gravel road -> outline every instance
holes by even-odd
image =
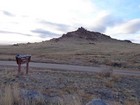
[[[101,72],[106,69],[108,69],[104,67],[106,66],[97,67],[85,66],[72,65],[64,64],[60,64],[44,63],[40,63],[30,62],[29,65],[30,67],[41,68],[46,69],[61,70],[75,71],[88,72]],[[140,71],[124,70],[113,69],[113,74],[125,75],[130,76],[140,76]],[[17,66],[16,61],[0,61],[0,66]],[[25,66],[25,64],[22,65]]]

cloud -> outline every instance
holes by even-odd
[[[133,34],[139,32],[140,30],[140,19],[135,19],[131,20],[125,23],[120,26],[120,30],[121,30],[125,33],[129,34]]]
[[[91,27],[92,30],[104,33],[104,31],[105,33],[108,27],[112,27],[116,25],[117,24],[121,23],[122,20],[113,16],[112,14],[107,12],[108,11],[102,11],[102,12],[98,14],[96,18],[94,19],[92,23],[93,23]]]
[[[102,1],[96,0],[10,0],[3,0],[0,4],[0,28],[1,30],[5,30],[6,29],[8,31],[2,31],[0,33],[5,33],[5,35],[10,35],[10,33],[18,36],[22,35],[22,37],[26,35],[29,36],[31,35],[41,39],[50,38],[56,37],[66,32],[68,32],[76,29],[77,28],[82,26],[93,31],[98,31],[106,34],[111,35],[117,36],[117,34],[120,34],[125,37],[129,36],[133,39],[134,37],[130,34],[137,33],[138,33],[140,28],[140,19],[134,19],[135,18],[140,18],[138,6],[139,4],[139,0],[135,0],[138,2],[134,2],[130,0],[126,1],[118,0],[117,1],[113,0]],[[133,19],[134,20],[127,20],[129,19]],[[28,33],[30,34],[25,34]]]
[[[7,11],[2,11],[4,15],[12,17],[15,16],[15,15]]]
[[[53,34],[53,37],[57,36],[59,34],[55,33],[42,29],[34,29],[36,30],[32,30],[31,32],[39,34],[39,35],[41,38],[52,37]]]
[[[73,22],[75,18],[82,18],[86,16],[88,17],[91,12],[96,10],[91,1],[92,0],[16,0],[8,1],[10,0],[5,0],[0,3],[0,8],[3,10],[11,11],[13,13],[19,16],[20,15],[21,17],[21,15],[39,18],[42,18],[57,22],[66,23],[71,23]]]
[[[139,28],[140,30],[140,19],[131,19],[133,20],[126,21],[119,24],[113,27],[112,26],[111,33],[118,34],[135,34],[140,32]]]
[[[33,35],[21,33],[17,32],[5,31],[0,30],[0,33],[7,34],[18,34],[26,36],[31,36]]]
[[[140,43],[140,39],[128,39],[130,40],[134,43]]]
[[[56,29],[61,31],[65,31],[69,30],[70,26],[65,24],[56,23],[43,20],[42,19],[39,23],[46,25],[46,26],[56,28]]]
[[[46,38],[42,38],[38,36],[33,36],[35,35],[31,36],[28,36],[20,34],[16,35],[18,34],[5,32],[4,33],[0,33],[0,44],[8,44],[21,43],[34,42],[40,42],[44,40],[49,40]]]

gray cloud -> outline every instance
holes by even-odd
[[[101,32],[105,32],[108,27],[112,27],[122,22],[122,20],[111,15],[112,14],[109,14],[105,15],[101,17],[100,17],[95,21],[93,27],[91,28],[95,31]]]
[[[125,33],[130,34],[136,33],[140,31],[140,19],[136,19],[138,20],[132,20],[127,22],[126,24],[122,25],[122,30],[126,31],[125,32]]]
[[[18,34],[26,36],[31,36],[33,35],[21,33],[17,32],[5,31],[0,30],[0,33],[9,34]]]
[[[70,26],[65,24],[60,24],[47,21],[43,20],[42,20],[38,23],[45,24],[43,25],[54,27],[61,31],[65,31],[65,32],[69,30]]]
[[[53,35],[53,37],[57,36],[59,34],[55,33],[42,29],[34,29],[36,30],[32,30],[31,32],[39,34],[40,37],[43,38],[49,37]]]
[[[15,15],[7,11],[2,11],[4,15],[12,17],[15,16]]]
[[[99,25],[97,26],[92,27],[93,30],[97,32],[103,32],[101,33],[105,32],[106,28],[107,27],[100,25],[102,26]]]
[[[94,22],[93,27],[92,25],[92,30],[104,33],[108,30],[106,29],[109,28],[113,31],[110,33],[115,34],[134,34],[138,32],[140,32],[140,19],[133,19],[128,21],[115,17],[114,16],[110,14],[106,14],[106,15],[100,17],[95,21]]]
[[[140,40],[138,39],[128,39],[130,40],[134,43],[140,43]]]
[[[112,27],[111,31],[112,30],[113,33],[114,31],[114,34],[135,34],[140,32],[140,19],[131,19],[133,20],[126,21],[118,24],[113,27]]]

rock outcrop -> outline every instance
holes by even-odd
[[[90,31],[87,30],[82,27],[80,28],[79,28],[75,31],[69,32],[65,34],[62,35],[62,37],[54,39],[52,40],[58,41],[70,39],[80,39],[92,41],[111,41],[116,39],[113,39],[109,36],[106,35],[98,32],[94,32]]]
[[[61,38],[68,38],[72,37],[75,38],[79,38],[89,40],[95,41],[102,40],[108,40],[109,39],[110,41],[111,38],[109,36],[102,34],[98,32],[92,32],[87,30],[82,27],[80,28],[78,28],[78,30],[72,32],[68,32],[68,33],[63,35]]]

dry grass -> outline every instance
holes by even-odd
[[[103,77],[107,78],[112,76],[113,74],[113,68],[105,66],[101,66],[101,68],[103,68],[101,72],[98,74],[102,77]]]
[[[10,86],[5,86],[4,92],[1,93],[0,100],[0,105],[81,105],[81,101],[78,96],[74,95],[65,95],[61,97],[54,97],[49,99],[45,99],[41,93],[39,93],[34,99],[23,97],[25,98],[21,97],[21,95],[19,87],[15,86],[16,85],[12,86],[8,85]]]
[[[20,89],[15,83],[13,86],[9,85],[4,87],[4,89],[5,87],[4,92],[1,93],[0,100],[0,105],[45,105],[45,100],[44,102],[43,96],[42,98],[40,94],[36,99],[36,100],[31,101],[30,99],[25,99],[27,98],[23,99],[21,96]]]
[[[106,75],[90,73],[62,71],[57,71],[41,69],[30,68],[29,75],[23,75],[17,76],[17,72],[15,67],[1,67],[0,70],[0,105],[84,105],[93,99],[101,98],[101,99],[105,100],[109,103],[110,102],[115,103],[112,105],[129,105],[133,103],[136,103],[133,105],[138,105],[139,103],[139,83],[140,79],[139,78],[131,77],[125,77],[117,75]]]
[[[1,105],[19,105],[20,103],[21,98],[20,100],[20,98],[19,89],[17,85],[11,86],[9,85],[4,87],[4,92],[1,93],[0,100]]]
[[[140,59],[139,55],[140,49],[140,45],[130,43],[122,42],[99,42],[101,43],[95,42],[95,44],[89,44],[89,42],[87,41],[77,41],[69,40],[71,41],[57,42],[47,42],[28,44],[19,44],[19,46],[0,46],[0,59],[5,60],[15,60],[15,55],[18,53],[27,54],[31,54],[32,56],[32,61],[46,62],[61,63],[75,64],[84,65],[100,65],[100,64],[112,66],[122,68],[120,67],[138,69],[140,68]]]
[[[127,102],[126,100],[124,104],[127,105],[139,105],[140,103],[137,101],[133,101],[127,100]]]
[[[102,69],[102,71],[96,74],[99,74],[97,76],[98,78],[103,80],[106,87],[111,88],[113,88],[114,84],[119,81],[121,81],[119,80],[123,77],[119,75],[114,75],[113,73],[113,69],[110,67],[108,67],[104,66],[106,67],[103,66],[101,67],[105,69]]]

